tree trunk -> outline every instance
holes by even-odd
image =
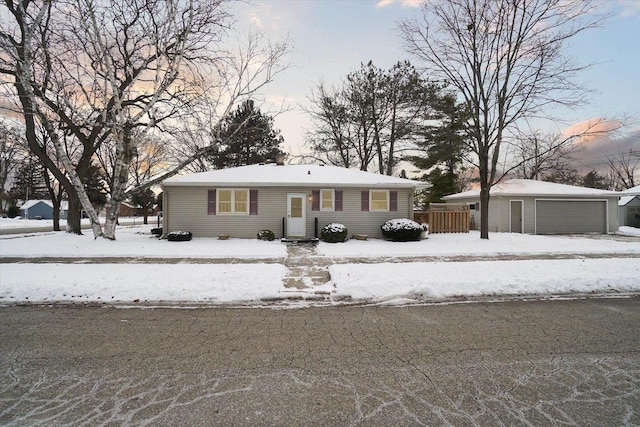
[[[479,144],[481,147],[479,156],[480,194],[480,218],[481,216],[480,225],[481,239],[489,239],[488,227],[489,215],[489,202],[491,185],[489,177],[490,173],[488,168],[489,158],[488,148]]]
[[[80,235],[82,234],[81,227],[81,205],[78,196],[73,192],[67,196],[69,196],[69,205],[67,217],[67,225],[66,232]]]
[[[60,210],[61,200],[57,199],[53,199],[52,201],[53,207],[53,231],[61,231],[60,226]]]
[[[481,188],[480,195],[480,223],[481,239],[489,239],[488,226],[489,214],[489,190],[485,188]]]

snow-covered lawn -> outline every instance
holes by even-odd
[[[283,279],[288,271],[280,262],[286,255],[286,247],[278,241],[264,242],[253,239],[231,239],[224,241],[196,237],[190,242],[170,242],[150,236],[150,226],[121,226],[116,233],[118,241],[94,240],[89,231],[83,236],[70,235],[64,232],[0,236],[0,257],[109,257],[128,256],[142,258],[222,258],[221,263],[194,263],[184,260],[177,264],[164,263],[144,264],[74,264],[48,263],[0,264],[0,304],[31,302],[77,302],[135,304],[139,302],[158,303],[254,304],[263,301],[296,295],[283,287]],[[535,236],[492,232],[488,241],[480,240],[477,231],[467,234],[437,234],[419,242],[396,243],[379,240],[360,241],[354,240],[338,244],[319,243],[318,253],[336,260],[340,258],[424,256],[536,254],[621,254],[612,258],[552,259],[539,260],[434,262],[359,264],[336,263],[330,267],[332,282],[321,287],[323,291],[329,291],[336,300],[369,301],[386,304],[438,300],[468,296],[479,296],[591,293],[640,293],[640,258],[623,258],[622,254],[640,254],[640,240],[618,241],[613,239],[566,236]],[[640,230],[627,227],[620,231],[626,234],[640,235]]]

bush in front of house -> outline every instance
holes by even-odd
[[[18,207],[16,206],[10,206],[7,210],[7,214],[8,218],[14,218],[20,215],[20,211]]]
[[[346,241],[348,232],[346,227],[342,224],[338,223],[330,223],[323,227],[321,230],[320,236],[323,241],[330,243],[337,243]]]
[[[152,228],[151,230],[151,234],[157,236],[161,236],[163,232],[163,228],[161,227],[157,227],[159,228]]]
[[[172,231],[167,234],[167,239],[170,241],[190,241],[192,238],[192,233],[188,231]]]
[[[262,230],[260,230],[257,234],[258,241],[259,240],[268,241],[272,241],[276,238],[275,237],[274,233],[270,230],[266,229]]]
[[[423,230],[420,224],[412,220],[401,218],[399,219],[392,219],[384,223],[381,227],[383,236],[388,240],[401,242],[412,241],[418,241]]]

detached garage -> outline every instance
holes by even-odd
[[[532,234],[572,234],[595,233],[604,234],[618,231],[618,199],[620,194],[616,192],[531,180],[514,179],[496,185],[492,188],[489,206],[489,231],[498,232],[512,232]],[[472,208],[472,222],[478,227],[480,223],[479,190],[473,190],[444,197],[447,202],[458,203],[468,203]]]
[[[607,225],[607,200],[536,200],[536,234],[592,233],[606,234],[608,232]]]

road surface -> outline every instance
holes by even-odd
[[[295,309],[156,309],[0,307],[0,426],[46,425],[316,425],[320,426],[365,425],[640,425],[640,302],[639,298],[558,301],[484,303],[398,307],[334,307]]]

